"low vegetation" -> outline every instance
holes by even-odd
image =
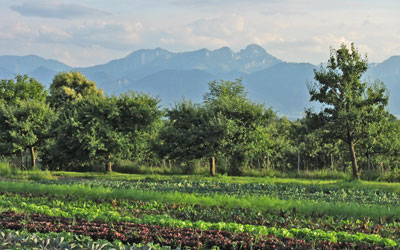
[[[193,249],[208,249],[214,247],[222,249],[248,249],[252,247],[266,248],[271,247],[283,248],[296,246],[301,249],[334,247],[339,248],[361,248],[398,247],[400,229],[398,203],[399,194],[390,192],[364,183],[359,183],[353,186],[332,188],[332,181],[302,181],[286,179],[278,180],[273,184],[257,183],[254,178],[252,183],[241,183],[239,178],[222,178],[220,182],[205,180],[198,180],[194,177],[174,178],[164,176],[154,179],[132,176],[132,180],[128,181],[100,179],[69,179],[29,181],[25,180],[0,182],[0,206],[1,216],[0,227],[12,234],[19,231],[44,234],[57,233],[52,236],[59,240],[58,233],[65,232],[75,235],[90,236],[93,242],[84,244],[102,244],[95,242],[100,239],[107,240],[110,248],[117,243],[133,247],[137,244],[159,244],[159,246],[182,247],[189,247]],[[386,204],[381,198],[387,197]]]

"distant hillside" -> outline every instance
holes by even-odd
[[[305,107],[311,107],[309,100],[310,98],[306,84],[313,80],[315,66],[307,63],[281,63],[267,69],[254,73],[244,78],[245,85],[250,97],[256,101],[264,103],[268,106],[272,106],[278,112],[292,118],[301,117]]]
[[[368,70],[365,78],[371,80],[369,81],[374,81],[378,79],[384,82],[389,91],[389,108],[391,113],[398,115],[400,115],[400,56],[392,56],[386,60],[381,63],[370,66],[369,70]]]
[[[55,60],[49,59],[45,59],[35,55],[30,55],[26,56],[0,56],[0,78],[13,78],[15,74],[27,74],[32,77],[36,78],[39,81],[48,86],[51,81],[56,73],[62,71],[67,71],[72,69],[71,67],[60,62]]]
[[[0,68],[0,75],[2,79],[6,78],[5,79],[11,78],[15,75],[14,74],[13,72],[1,67]]]
[[[161,99],[161,104],[166,107],[180,100],[184,97],[200,103],[204,94],[208,89],[208,82],[215,80],[234,80],[241,77],[251,99],[273,107],[276,111],[293,119],[302,116],[305,107],[317,106],[309,102],[309,94],[306,86],[307,82],[313,81],[313,71],[317,66],[306,63],[292,63],[284,62],[271,55],[258,45],[250,45],[236,53],[227,47],[214,50],[203,49],[194,51],[175,53],[160,48],[138,50],[121,59],[113,60],[105,64],[82,68],[74,68],[54,60],[44,59],[37,56],[0,56],[0,78],[11,78],[17,73],[27,74],[35,78],[47,86],[49,86],[55,74],[60,71],[79,70],[106,92],[110,94],[119,94],[130,90],[148,93]],[[400,115],[400,56],[393,56],[381,63],[371,63],[365,78],[373,81],[377,78],[384,81],[390,92],[389,108],[393,114]]]
[[[123,58],[118,60],[114,60],[104,65],[99,65],[87,68],[79,68],[80,71],[106,89],[112,89],[117,92],[118,89],[126,89],[126,87],[143,78],[162,71],[169,70],[201,70],[218,77],[228,77],[234,75],[239,76],[244,75],[265,69],[282,61],[267,53],[264,49],[257,45],[249,45],[244,49],[236,53],[226,47],[212,51],[204,49],[188,52],[175,53],[159,48],[152,50],[138,50]]]
[[[143,78],[131,84],[124,89],[125,91],[130,90],[134,90],[147,93],[160,93],[156,95],[162,99],[162,103],[167,106],[173,105],[174,103],[179,101],[183,98],[190,99],[195,102],[202,102],[202,96],[208,89],[208,82],[214,80],[216,76],[201,70],[193,69],[195,70],[164,70]],[[149,84],[150,82],[154,84]]]

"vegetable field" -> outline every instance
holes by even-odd
[[[71,178],[63,176],[55,180],[21,181],[4,179],[0,183],[0,249],[7,249],[396,249],[400,247],[400,189],[395,185],[376,185],[366,182],[304,181],[293,179],[276,179],[254,178],[250,181],[238,178],[216,177],[212,179],[193,177],[131,178],[121,179],[107,178],[106,174],[104,178]]]

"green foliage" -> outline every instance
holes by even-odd
[[[251,237],[262,238],[269,234],[281,239],[289,238],[311,242],[329,241],[328,245],[337,242],[355,243],[367,247],[394,247],[399,245],[399,222],[400,187],[398,183],[392,183],[307,180],[294,179],[235,177],[221,176],[218,182],[212,177],[186,176],[176,177],[109,174],[58,173],[71,179],[61,178],[57,181],[23,182],[0,182],[0,210],[25,211],[24,219],[29,223],[31,214],[58,216],[74,219],[74,223],[85,225],[86,221],[94,221],[118,227],[122,222],[129,222],[175,228],[194,228],[202,230],[219,230],[236,233],[249,233]],[[84,177],[93,179],[79,179],[75,177]]]
[[[69,232],[63,232],[57,233],[53,232],[44,234],[39,232],[32,233],[24,231],[2,230],[0,233],[0,246],[5,249],[64,249],[68,250],[81,249],[93,249],[116,250],[145,250],[149,249],[160,250],[171,250],[171,247],[164,247],[157,244],[150,243],[146,244],[130,244],[124,245],[120,242],[110,242],[106,240],[94,240],[89,236],[76,235]]]
[[[333,242],[343,241],[346,242],[362,242],[370,244],[376,244],[384,246],[397,246],[396,242],[390,239],[381,237],[380,235],[359,233],[353,234],[346,232],[324,231],[320,229],[313,230],[308,228],[293,228],[289,229],[251,225],[244,225],[239,223],[231,222],[227,223],[223,222],[216,223],[200,221],[193,221],[174,219],[166,215],[146,215],[141,218],[126,216],[122,216],[117,209],[113,208],[111,203],[103,204],[105,203],[95,204],[83,201],[65,203],[58,200],[54,200],[50,202],[43,199],[46,204],[40,205],[25,202],[23,197],[8,197],[0,196],[0,207],[12,205],[18,210],[27,212],[44,214],[54,216],[71,217],[84,219],[90,221],[96,220],[97,221],[115,222],[122,221],[143,224],[158,225],[170,227],[189,228],[198,228],[204,230],[220,230],[241,233],[243,232],[252,234],[256,236],[265,235],[272,235],[278,238],[294,237],[308,241],[314,241],[327,240]]]
[[[129,181],[84,180],[71,180],[66,182],[65,181],[39,182],[47,184],[66,184],[70,185],[83,184],[93,187],[100,187],[116,189],[132,189],[145,191],[168,192],[190,193],[201,194],[219,194],[240,197],[245,197],[249,195],[257,196],[261,196],[265,195],[283,200],[298,200],[321,201],[333,203],[341,203],[351,202],[359,204],[368,205],[379,204],[383,206],[400,206],[400,197],[397,193],[374,190],[328,187],[310,185],[306,186],[293,184],[289,185],[258,183],[246,183],[242,184],[236,183],[228,183],[212,181],[176,180],[151,180]]]
[[[227,172],[232,175],[240,175],[242,170],[243,166],[247,164],[252,156],[263,151],[268,150],[268,146],[271,146],[271,140],[268,139],[269,133],[263,133],[264,128],[277,116],[271,109],[266,109],[264,105],[253,103],[249,100],[240,78],[234,82],[229,81],[213,82],[209,83],[209,92],[204,95],[204,105],[214,116],[216,123],[220,128],[221,133],[218,140],[218,150],[220,155],[228,158],[230,164]],[[260,143],[269,143],[261,149],[253,146]]]
[[[331,55],[326,69],[322,68],[318,71],[314,71],[316,83],[308,87],[311,96],[310,101],[317,101],[325,105],[323,110],[316,116],[321,119],[326,130],[330,137],[341,140],[348,144],[350,156],[352,163],[353,175],[354,179],[359,177],[355,146],[360,140],[367,137],[366,133],[373,125],[378,123],[386,113],[385,108],[388,102],[387,90],[382,82],[377,81],[369,85],[361,80],[362,75],[367,71],[368,65],[366,58],[362,58],[352,43],[350,51],[343,43],[339,50],[331,50]]]
[[[166,112],[166,114],[169,119],[162,129],[159,136],[160,144],[156,145],[155,148],[161,156],[166,156],[170,159],[178,160],[180,162],[190,161],[212,156],[215,152],[218,145],[218,136],[222,133],[221,129],[212,122],[212,115],[210,111],[199,105],[194,104],[191,102],[183,100],[182,102],[178,103],[171,109]]]
[[[281,210],[286,211],[290,211],[295,207],[298,213],[304,214],[325,213],[331,215],[345,215],[357,218],[361,218],[366,216],[375,218],[384,217],[383,216],[397,218],[400,211],[399,207],[387,207],[374,204],[366,206],[351,202],[335,202],[296,200],[282,200],[267,196],[258,196],[246,195],[238,197],[228,195],[216,194],[210,195],[190,194],[174,192],[145,191],[130,189],[126,189],[114,190],[109,188],[85,186],[81,185],[52,185],[0,182],[0,187],[3,191],[23,193],[28,191],[37,194],[42,194],[46,193],[50,194],[65,195],[73,193],[77,194],[86,199],[126,199],[131,200],[154,201],[173,203],[196,204],[205,204],[208,206],[226,206],[230,208],[235,208],[240,207],[257,209],[263,211],[277,211]]]
[[[54,176],[53,176],[50,171],[32,170],[34,171],[26,171],[22,172],[24,179],[35,181],[51,180],[55,180],[58,178]]]
[[[12,105],[22,101],[35,100],[40,102],[45,101],[47,95],[47,91],[45,91],[45,87],[40,83],[33,78],[30,78],[26,75],[16,75],[15,80],[11,79],[8,80],[4,79],[0,80],[0,104]]]
[[[17,169],[10,166],[9,163],[4,162],[0,162],[0,175],[1,177],[10,178],[16,175],[17,175],[18,172]]]
[[[52,83],[50,87],[50,96],[48,97],[48,101],[52,107],[56,107],[57,108],[69,102],[82,99],[84,97],[92,95],[98,96],[102,96],[102,89],[98,90],[94,81],[90,81],[83,75],[80,72],[76,71],[74,72],[62,72],[57,74],[54,78]]]
[[[265,158],[273,144],[270,132],[271,128],[267,127],[275,118],[276,114],[270,109],[266,109],[264,105],[253,103],[247,98],[241,78],[233,82],[229,81],[222,81],[218,82],[214,81],[209,83],[209,92],[205,94],[203,105],[194,104],[185,100],[177,104],[171,109],[167,111],[167,116],[169,120],[161,131],[160,136],[161,144],[158,148],[161,156],[166,156],[170,159],[181,161],[189,161],[197,159],[203,159],[213,156],[217,156],[217,164],[221,163],[222,159],[226,159],[227,169],[230,175],[239,175],[244,165],[249,162],[250,158],[255,157]]]
[[[20,154],[27,149],[30,149],[32,162],[32,166],[36,168],[36,158],[35,147],[41,146],[45,144],[45,140],[48,136],[49,129],[54,115],[53,111],[45,103],[47,92],[42,84],[37,81],[33,78],[28,78],[28,76],[16,75],[15,80],[0,80],[0,155],[11,155]]]
[[[53,168],[57,166],[61,168],[72,170],[84,167],[90,167],[99,162],[104,164],[111,160],[135,156],[135,153],[139,154],[139,149],[144,146],[138,144],[148,143],[143,139],[144,132],[151,131],[152,124],[160,117],[160,113],[157,108],[158,100],[152,98],[146,95],[138,95],[131,93],[130,95],[125,94],[120,97],[106,97],[93,95],[82,98],[74,102],[69,102],[64,105],[64,111],[57,122],[56,127],[56,139],[55,143],[51,149],[53,157],[48,165]]]
[[[32,100],[28,100],[26,101],[20,101],[14,105],[0,106],[0,152],[4,155],[9,155],[18,153],[22,154],[25,149],[30,149],[32,155],[31,156],[33,160],[32,162],[33,166],[36,156],[33,150],[37,147],[43,146],[48,135],[54,116],[52,109],[42,101]]]

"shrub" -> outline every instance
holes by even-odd
[[[0,162],[0,176],[3,177],[9,178],[14,176],[18,174],[18,170],[15,168],[10,166],[10,164],[6,162]]]

